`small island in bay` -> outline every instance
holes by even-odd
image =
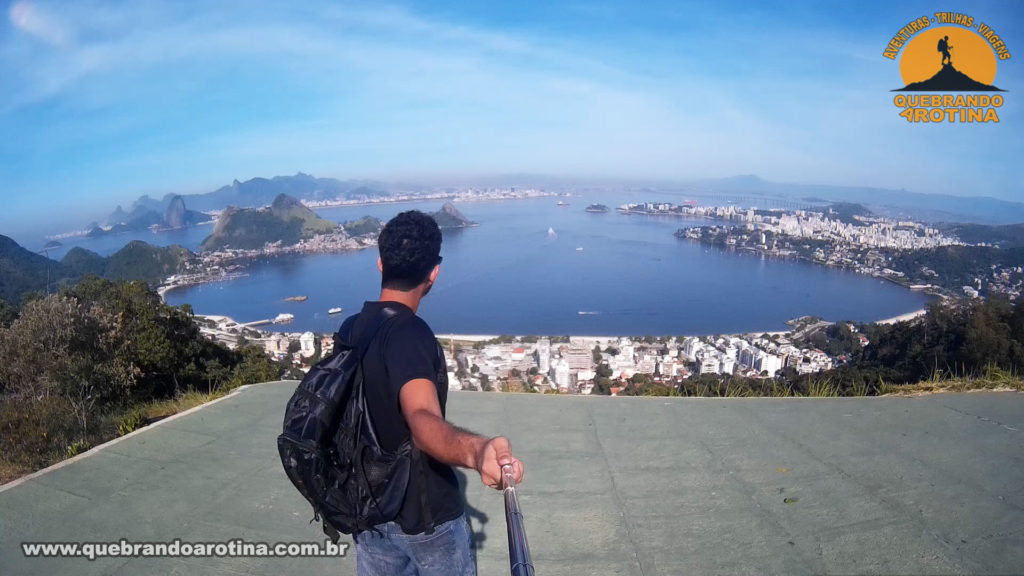
[[[589,213],[605,213],[609,211],[609,208],[605,205],[598,203],[593,203],[586,207],[585,211]]]
[[[430,214],[441,229],[450,229],[472,227],[478,226],[479,224],[468,219],[457,209],[451,201],[446,201],[441,210]]]
[[[370,216],[365,216],[359,219],[351,221],[347,221],[342,224],[342,227],[347,234],[352,237],[367,236],[376,237],[383,228],[383,224],[380,219]]]

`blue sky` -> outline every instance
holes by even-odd
[[[304,172],[341,178],[409,179],[513,173],[689,180],[754,173],[773,181],[868,186],[1024,200],[1021,117],[1024,2],[839,2],[761,3],[727,2],[453,2],[407,3],[188,2],[153,0],[126,2],[20,0],[4,4],[0,43],[0,177],[6,209],[0,217],[0,231],[38,215],[102,214],[143,194],[205,192],[237,179]],[[901,86],[897,63],[880,56],[890,37],[911,19],[940,10],[963,10],[996,29],[1015,56],[999,65],[995,84],[1009,91],[997,125],[909,125],[897,115],[889,90]]]

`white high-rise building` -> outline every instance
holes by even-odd
[[[719,371],[721,374],[725,374],[729,375],[733,374],[735,367],[735,360],[725,355],[721,355],[719,363]]]
[[[619,344],[620,356],[623,356],[627,359],[632,363],[634,354],[634,348],[633,344],[631,340],[627,338],[621,338]]]
[[[559,390],[568,390],[570,383],[570,371],[568,363],[563,359],[558,359],[553,364],[551,369],[552,373],[552,379]]]
[[[551,350],[550,339],[543,338],[538,340],[537,345],[538,364],[539,372],[545,374],[549,372],[550,368],[550,362]]]
[[[708,353],[706,352],[700,360],[700,374],[708,374],[710,373],[717,374],[719,370],[720,364],[717,354]]]
[[[778,356],[766,353],[762,353],[757,356],[753,367],[760,372],[767,372],[769,377],[775,376],[776,372],[782,368],[782,359]]]
[[[300,355],[305,358],[312,357],[315,353],[315,335],[311,332],[305,332],[300,337]]]
[[[741,364],[748,367],[754,367],[755,357],[758,351],[751,346],[747,345],[738,351],[737,357],[737,361]]]
[[[691,362],[696,361],[697,352],[703,348],[703,346],[699,339],[695,337],[689,337],[684,340],[683,352],[686,356],[687,360]]]

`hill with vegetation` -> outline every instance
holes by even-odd
[[[0,234],[0,299],[13,304],[18,304],[25,293],[37,291],[46,291],[48,283],[56,283],[67,275],[62,265],[58,262],[24,248],[10,238]]]
[[[995,226],[976,224],[957,224],[944,227],[945,231],[968,244],[988,244],[1002,248],[1019,248],[1024,247],[1024,223],[1008,225]]]
[[[342,226],[347,234],[352,237],[363,236],[378,236],[383,227],[383,223],[377,218],[370,216],[365,216],[357,220],[344,222]]]
[[[873,215],[871,211],[862,205],[855,203],[840,202],[829,205],[825,211],[830,219],[838,220],[844,223],[860,226],[864,223],[856,218],[858,217],[869,217]]]
[[[16,306],[21,303],[26,294],[45,293],[55,291],[88,275],[111,279],[130,280],[141,280],[152,283],[157,283],[167,276],[181,272],[193,255],[182,246],[157,247],[141,241],[133,241],[107,258],[80,247],[73,247],[59,262],[27,250],[8,237],[0,235],[0,300]]]
[[[311,210],[292,197],[281,193],[268,208],[248,209],[231,207],[225,210],[219,218],[212,234],[203,241],[201,249],[205,251],[228,247],[236,249],[259,249],[268,243],[280,242],[286,245],[294,244],[305,238],[331,232],[338,226],[334,223],[320,218]]]
[[[178,245],[159,247],[138,240],[130,242],[109,257],[104,257],[80,247],[72,248],[61,261],[69,277],[78,278],[91,274],[103,278],[119,280],[141,280],[152,283],[158,283],[168,276],[181,272],[192,256],[188,250]]]

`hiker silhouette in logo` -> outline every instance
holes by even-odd
[[[938,43],[937,50],[942,53],[942,66],[952,65],[951,52],[953,47],[948,43],[948,35],[940,39]]]

